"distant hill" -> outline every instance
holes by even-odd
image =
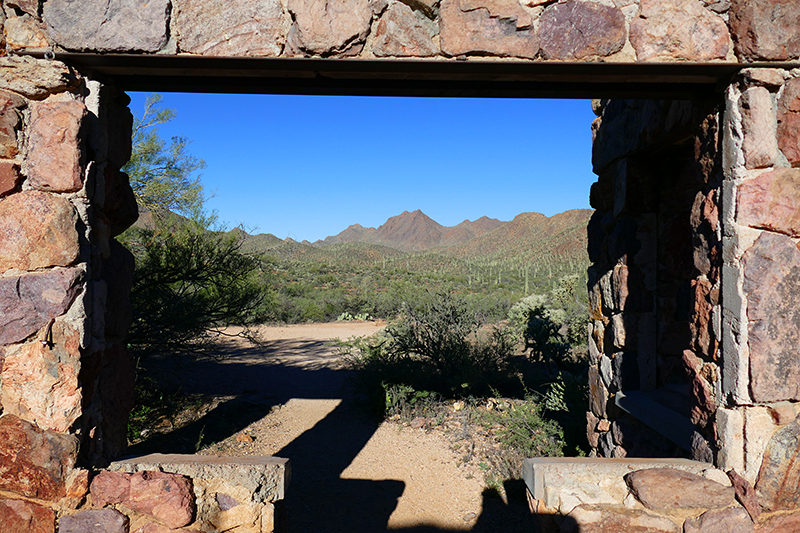
[[[377,228],[366,228],[358,224],[352,225],[337,235],[328,237],[321,241],[317,241],[314,245],[328,245],[351,242],[375,244],[407,252],[417,252],[442,247],[447,247],[466,242],[501,226],[504,222],[484,216],[474,222],[467,220],[453,227],[442,226],[419,210],[411,212],[406,211],[400,215],[389,218],[385,223]]]

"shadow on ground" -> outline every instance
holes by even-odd
[[[342,399],[341,403],[323,419],[274,455],[291,459],[292,475],[285,502],[288,516],[289,531],[299,533],[375,533],[388,530],[388,521],[406,487],[404,481],[341,479],[341,474],[365,446],[382,422],[356,403],[347,387],[348,372],[330,364],[329,346],[323,341],[294,339],[274,341],[225,353],[223,358],[173,356],[151,361],[147,370],[165,386],[180,386],[184,393],[229,398],[197,420],[179,429],[152,437],[130,448],[129,455],[156,453],[194,453],[200,447],[224,440],[267,415],[273,407],[294,398],[321,399]],[[535,531],[525,501],[524,486],[512,482],[506,486],[508,505],[503,501],[495,490],[484,490],[481,514],[472,528],[448,529],[427,525],[390,529],[397,532],[412,533],[467,531],[478,533],[524,533]],[[280,356],[288,351],[298,354],[290,359]]]

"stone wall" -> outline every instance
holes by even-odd
[[[790,0],[735,1],[697,0],[531,0],[502,3],[496,0],[356,0],[340,1],[282,0],[150,0],[144,3],[127,0],[83,0],[78,10],[74,0],[6,0],[5,38],[8,48],[16,52],[55,50],[108,53],[187,54],[213,56],[397,58],[484,59],[488,57],[543,61],[602,61],[625,62],[680,61],[734,61],[787,60],[800,58],[800,7]]]

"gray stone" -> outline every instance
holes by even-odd
[[[499,0],[443,0],[440,10],[440,40],[442,52],[450,56],[456,56],[473,54],[518,57],[531,59],[535,58],[540,49],[538,39],[535,33],[531,16],[516,0],[505,1]]]
[[[389,7],[379,20],[375,30],[375,37],[372,44],[372,51],[377,57],[396,56],[432,56],[437,55],[439,51],[432,39],[430,32],[415,15],[411,8],[402,3],[396,3]]]
[[[654,510],[669,510],[685,508],[700,508],[708,509],[728,507],[734,503],[734,491],[733,487],[727,487],[696,474],[671,468],[654,468],[634,472],[625,476],[625,480],[634,495],[646,508]]]
[[[730,12],[730,26],[736,52],[745,61],[771,60],[788,60],[800,57],[800,4],[794,0],[732,0]]]
[[[81,511],[73,515],[63,516],[58,519],[59,533],[128,533],[128,518],[117,510],[111,509],[101,509],[99,510],[87,510]]]
[[[800,421],[796,420],[775,433],[769,441],[765,450],[757,481],[755,486],[761,506],[768,511],[791,510],[797,509],[800,502],[800,493],[797,489],[800,484]]]
[[[754,530],[754,526],[747,512],[742,507],[729,507],[729,508],[709,510],[698,517],[694,519],[689,519],[684,522],[684,526],[683,533],[752,533]]]
[[[79,282],[83,270],[76,268],[59,268],[42,272],[34,272],[19,276],[0,278],[0,344],[12,344],[25,339],[47,324],[51,320],[64,313],[69,308],[80,289]]]
[[[630,33],[630,40],[637,53],[637,61],[660,61],[672,59],[679,59],[693,61],[705,61],[725,58],[729,48],[729,34],[727,26],[721,17],[704,8],[701,3],[695,0],[641,0],[639,16],[631,22]]]
[[[49,0],[43,4],[43,19],[46,24],[50,37],[61,46],[69,50],[92,52],[158,52],[168,41],[168,16],[170,8],[170,0]]]
[[[29,56],[9,56],[0,58],[0,85],[6,90],[14,92],[33,99],[40,99],[51,93],[59,92],[77,87],[81,79],[74,70],[59,62],[33,58]]]
[[[594,56],[608,56],[621,50],[626,42],[627,36],[625,17],[620,9],[593,2],[577,0],[571,0],[565,3],[559,3],[545,9],[540,18],[539,35],[541,50],[545,58],[558,60],[581,59]]]
[[[566,518],[561,527],[562,533],[666,533],[680,533],[679,526],[664,516],[655,515],[643,510],[631,509],[619,505],[615,506],[607,505],[579,505]]]
[[[324,55],[346,53],[353,48],[362,46],[369,30],[372,14],[369,0],[352,0],[345,2],[334,0],[288,0],[288,9],[296,20],[293,29],[297,45],[302,50],[310,53]]]
[[[175,0],[174,5],[175,28],[178,36],[178,46],[182,52],[214,56],[245,56],[268,57],[280,55],[285,41],[286,25],[280,0]]]
[[[797,351],[800,344],[800,252],[792,239],[786,236],[764,232],[743,256],[744,270],[744,292],[747,297],[747,315],[749,322],[750,374],[750,390],[754,402],[768,402],[795,399],[800,399],[800,368],[797,364]]]
[[[776,135],[776,110],[769,90],[764,87],[751,87],[743,92],[739,103],[742,116],[742,127],[744,135],[742,147],[745,158],[745,166],[749,169],[770,167],[774,165],[778,157],[778,145]]]

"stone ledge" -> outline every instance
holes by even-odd
[[[622,505],[629,492],[623,476],[638,470],[656,468],[672,468],[700,475],[709,470],[717,470],[711,465],[687,459],[661,458],[647,459],[561,458],[528,458],[523,462],[523,478],[532,497],[541,502],[549,513],[567,515],[577,506],[583,504],[601,504]],[[722,478],[726,476],[720,471]]]
[[[143,471],[159,471],[184,475],[191,478],[196,485],[205,486],[221,483],[233,487],[242,487],[251,493],[251,503],[273,502],[283,499],[290,479],[290,464],[288,459],[268,456],[240,457],[170,454],[152,454],[144,456],[129,458],[112,463],[109,467],[109,471],[132,473]]]

